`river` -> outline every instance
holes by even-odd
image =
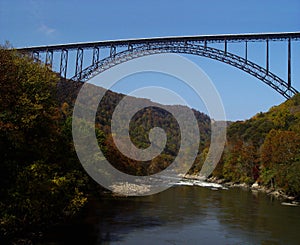
[[[161,193],[155,195],[142,197],[115,197],[108,195],[103,197],[101,201],[93,201],[88,207],[82,219],[74,224],[57,227],[47,234],[42,244],[94,244],[214,244],[300,244],[300,207],[286,206],[282,205],[280,201],[265,194],[239,188],[217,188],[193,186],[187,184],[177,185]]]

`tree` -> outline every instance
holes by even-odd
[[[66,120],[68,112],[67,104],[60,106],[56,95],[58,81],[58,77],[44,65],[33,61],[27,56],[21,55],[14,51],[0,48],[0,84],[1,88],[0,105],[0,152],[1,156],[0,167],[0,237],[16,236],[16,231],[20,231],[44,224],[50,224],[58,221],[65,217],[77,214],[87,201],[86,190],[89,180],[82,170],[71,145],[72,139],[69,135],[65,134],[70,126]]]
[[[266,184],[281,187],[285,189],[289,188],[288,187],[287,176],[291,170],[291,166],[300,159],[300,136],[297,132],[282,130],[277,130],[273,129],[267,135],[263,144],[261,148],[261,154],[262,172],[264,173],[262,176],[262,181]]]

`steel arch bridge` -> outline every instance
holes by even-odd
[[[68,78],[73,80],[85,82],[102,72],[121,63],[143,56],[164,53],[174,53],[191,54],[209,58],[231,65],[257,78],[275,90],[286,98],[290,98],[298,92],[292,85],[291,70],[292,42],[300,41],[300,32],[295,32],[291,33],[270,33],[248,34],[213,35],[197,36],[168,37],[156,38],[149,38],[107,41],[83,43],[68,44],[22,48],[17,49],[19,52],[31,54],[34,60],[39,61],[43,60],[44,54],[44,63],[52,68],[54,60],[54,53],[60,53],[59,64],[59,72],[62,78],[67,78],[67,72],[70,52],[76,52],[75,61],[75,75]],[[269,43],[278,41],[287,43],[287,80],[282,79],[269,69],[269,62],[270,58]],[[248,59],[248,42],[265,42],[265,68]],[[244,58],[228,51],[228,43],[238,43],[244,43]],[[100,59],[100,53],[103,50],[109,51],[107,57]],[[212,43],[219,43],[223,44],[223,49],[211,47]],[[90,65],[83,67],[84,61],[84,57],[90,60]]]

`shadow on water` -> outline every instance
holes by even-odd
[[[89,204],[83,218],[76,223],[55,228],[46,235],[43,244],[74,244],[74,241],[83,244],[105,244],[110,243],[135,244],[139,243],[148,244],[183,244],[196,244],[200,241],[204,244],[298,244],[300,237],[300,207],[281,206],[279,200],[274,200],[262,193],[254,193],[236,188],[228,190],[213,190],[206,188],[191,186],[176,186],[153,196],[124,198],[118,197],[106,196],[100,201],[94,201]]]

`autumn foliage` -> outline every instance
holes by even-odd
[[[32,61],[28,56],[19,54],[13,51],[0,48],[0,55],[0,153],[1,157],[0,168],[0,237],[8,239],[33,227],[56,223],[66,218],[77,214],[87,201],[87,192],[88,180],[76,159],[76,155],[72,146],[70,135],[66,134],[70,129],[70,125],[65,118],[66,108],[62,107],[56,98],[57,85],[59,80],[56,74],[43,65]]]
[[[300,196],[300,94],[296,94],[293,98],[278,106],[272,107],[267,113],[260,113],[248,120],[232,123],[228,129],[228,139],[222,160],[214,173],[218,178],[224,178],[228,181],[251,184],[257,182],[268,187],[281,190],[289,194],[296,196]]]

